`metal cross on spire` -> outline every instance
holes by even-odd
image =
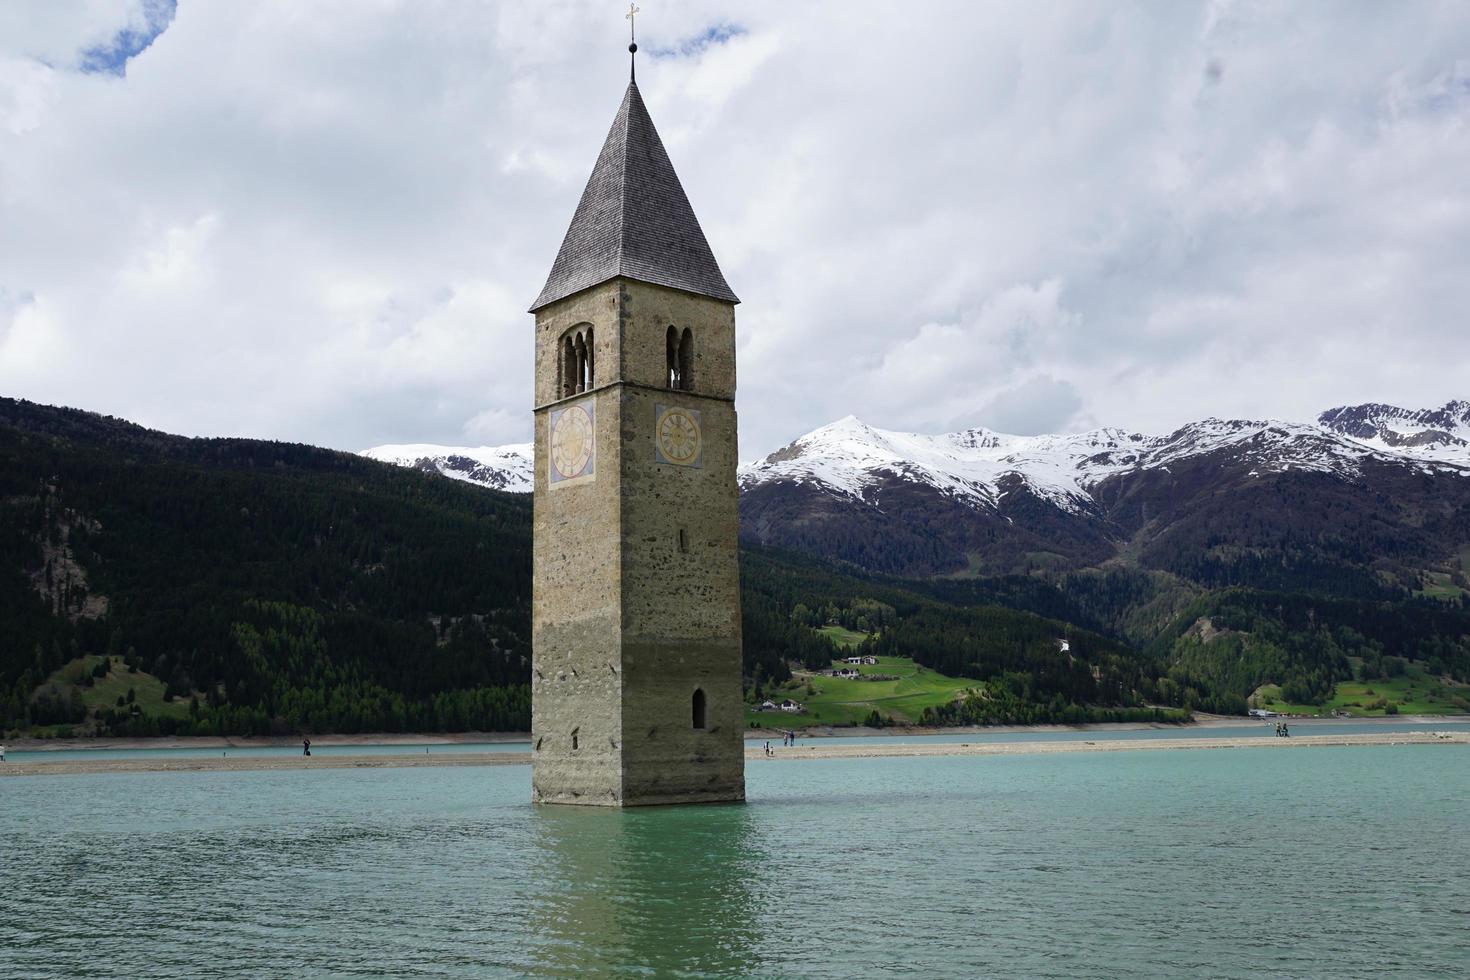
[[[630,80],[636,80],[636,62],[635,57],[638,49],[636,42],[635,18],[640,9],[635,3],[630,3],[628,13],[624,16],[630,21],[630,44],[628,49],[630,53]]]

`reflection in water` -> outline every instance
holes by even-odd
[[[758,898],[764,861],[749,808],[739,803],[698,806],[615,809],[547,806],[536,808],[536,841],[545,875],[530,911],[532,932],[536,937],[541,968],[556,975],[608,973],[633,967],[654,974],[748,975],[755,970],[758,939]]]
[[[0,780],[0,978],[251,976],[465,978],[544,976],[914,976],[1139,977],[1379,976],[1464,978],[1470,886],[1454,846],[1470,836],[1470,771],[1461,746],[1406,747],[753,762],[746,771],[752,803],[622,811],[531,806],[529,767],[35,777]],[[1352,788],[1392,786],[1392,805]]]

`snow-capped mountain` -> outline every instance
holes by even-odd
[[[1285,588],[1312,588],[1330,579],[1338,591],[1372,596],[1399,587],[1412,589],[1419,572],[1457,570],[1460,550],[1470,545],[1470,405],[1456,401],[1438,410],[1414,411],[1374,405],[1333,409],[1314,423],[1207,419],[1159,436],[1108,428],[1074,435],[1012,436],[981,428],[934,436],[882,430],[850,416],[816,430],[740,471],[742,536],[748,541],[805,551],[880,571],[903,574],[1048,572],[1118,561],[1171,571],[1217,586],[1247,581]]]
[[[772,481],[814,486],[834,494],[864,499],[874,488],[896,479],[928,486],[980,506],[996,506],[1003,482],[1022,484],[1035,495],[1067,511],[1084,512],[1095,504],[1091,490],[1107,478],[1134,471],[1166,468],[1186,458],[1222,454],[1251,460],[1255,474],[1292,470],[1326,472],[1347,478],[1357,475],[1366,460],[1408,465],[1422,471],[1470,472],[1470,402],[1452,402],[1443,409],[1416,413],[1377,404],[1323,412],[1318,423],[1205,419],[1160,437],[1107,428],[1073,435],[1012,436],[980,428],[937,436],[881,430],[850,416],[813,431],[760,461],[740,467],[740,486],[747,491]]]
[[[995,506],[1003,483],[1014,486],[1017,480],[1037,496],[1067,511],[1085,511],[1093,505],[1092,488],[1109,477],[1132,471],[1167,467],[1185,458],[1225,452],[1252,459],[1257,474],[1290,470],[1329,472],[1348,478],[1357,473],[1365,460],[1411,465],[1426,473],[1470,471],[1470,401],[1453,401],[1436,410],[1409,410],[1374,403],[1324,411],[1315,423],[1207,419],[1187,425],[1168,435],[1146,435],[1109,427],[1079,434],[1018,436],[977,428],[935,436],[878,429],[851,415],[813,431],[759,461],[742,465],[738,476],[742,491],[777,481],[805,485],[861,500],[872,487],[894,478],[928,486],[978,505]],[[413,444],[378,446],[361,455],[504,491],[531,492],[533,452],[531,444],[474,448]]]
[[[1079,434],[1015,436],[980,428],[938,435],[884,431],[849,415],[739,469],[741,534],[747,542],[774,545],[896,574],[1050,572],[1118,561],[1171,571],[1207,585],[1252,582],[1260,587],[1313,588],[1326,581],[1336,593],[1370,596],[1415,587],[1416,575],[1463,573],[1460,554],[1470,555],[1470,403],[1459,401],[1427,411],[1368,404],[1334,409],[1310,422],[1205,419],[1160,436],[1107,428]],[[533,447],[525,444],[503,447],[381,446],[364,455],[504,491],[527,492],[532,489]]]
[[[385,445],[366,450],[361,455],[381,461],[409,467],[498,490],[510,492],[530,492],[533,488],[533,446],[527,443],[493,447],[450,447],[427,444]]]
[[[1404,454],[1429,459],[1470,460],[1470,401],[1450,401],[1440,409],[1411,411],[1387,405],[1371,404],[1333,409],[1320,415],[1317,422],[1327,429],[1370,445],[1392,449]]]

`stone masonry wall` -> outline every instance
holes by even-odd
[[[533,797],[542,802],[624,805],[744,799],[736,491],[735,341],[733,307],[722,302],[628,280],[615,280],[548,306],[537,315],[535,529],[533,608]],[[596,404],[596,476],[588,482],[554,488],[548,483],[547,431],[550,409],[586,401]],[[680,466],[656,460],[656,404],[698,410],[704,442],[699,466]],[[556,398],[556,345],[567,329],[591,323],[596,347],[593,391],[561,401]],[[666,391],[665,335],[669,326],[694,332],[693,392]],[[706,696],[707,716],[703,731],[692,725],[692,698],[696,687]]]

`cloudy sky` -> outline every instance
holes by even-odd
[[[879,426],[931,432],[980,425],[1020,434],[1119,425],[1153,432],[1208,415],[1306,419],[1335,404],[1379,399],[1420,408],[1470,396],[1470,12],[1466,3],[927,2],[647,0],[640,18],[640,87],[727,277],[744,302],[738,309],[742,456],[750,458],[849,412]],[[542,284],[627,81],[625,5],[607,0],[7,0],[0,4],[0,394],[103,411],[173,432],[291,439],[352,450],[387,442],[505,443],[529,437],[532,319],[525,311]]]

